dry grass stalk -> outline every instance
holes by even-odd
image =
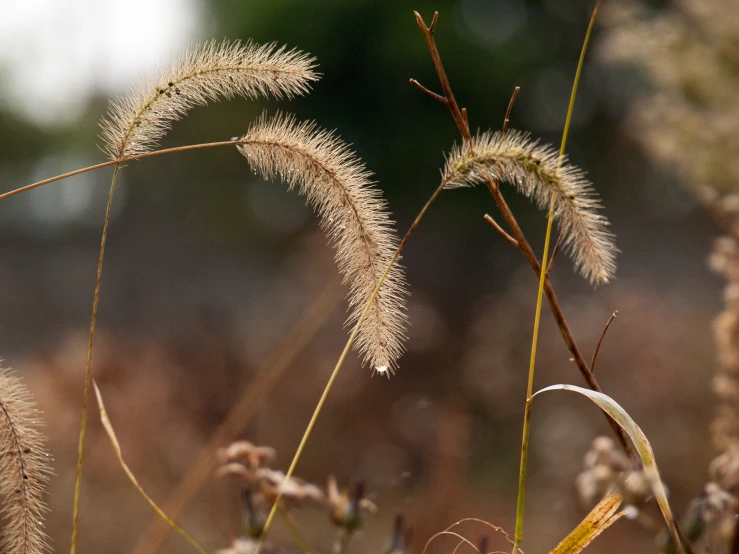
[[[224,41],[220,43],[210,41],[193,47],[183,54],[157,76],[140,88],[130,90],[127,95],[112,102],[106,118],[101,124],[106,153],[113,160],[150,151],[170,127],[171,122],[179,119],[193,106],[206,104],[222,96],[228,98],[239,96],[254,98],[260,96],[291,97],[308,92],[310,83],[320,77],[315,71],[315,59],[297,50],[287,50],[284,46],[278,49],[274,43],[260,46],[250,42],[246,43]]]
[[[554,215],[560,226],[563,237],[563,245],[568,249],[577,269],[593,284],[604,283],[613,278],[616,269],[614,237],[607,228],[609,224],[606,218],[597,211],[602,207],[582,169],[563,161],[560,167],[558,152],[550,146],[541,144],[526,133],[509,130],[505,135],[500,132],[480,134],[462,146],[455,146],[446,162],[442,178],[446,189],[477,185],[491,178],[512,183],[523,194],[537,203],[540,208],[547,209],[553,199],[555,203]]]
[[[105,408],[100,391],[96,383],[93,381],[100,414],[101,422],[109,438],[114,450],[119,463],[130,481],[141,495],[160,518],[167,522],[170,527],[177,532],[201,554],[205,554],[203,548],[172,520],[163,512],[153,500],[144,490],[139,483],[137,479],[124,460],[122,454],[120,445]]]
[[[47,509],[44,502],[44,494],[52,469],[50,456],[45,447],[46,439],[39,430],[41,423],[41,414],[36,408],[32,395],[19,379],[9,369],[0,369],[0,438],[3,450],[0,460],[0,496],[3,500],[0,511],[6,523],[0,538],[0,551],[7,554],[36,554],[48,551],[48,538],[43,529],[43,518]]]
[[[349,296],[350,314],[346,325],[357,323],[397,248],[397,241],[385,202],[370,180],[370,173],[347,145],[332,133],[318,128],[313,122],[298,123],[292,117],[279,114],[273,118],[260,117],[239,141],[239,149],[254,170],[267,179],[279,178],[304,196],[320,217],[322,226],[335,246],[339,269],[350,288]],[[406,326],[405,301],[406,294],[404,272],[396,263],[391,269],[358,334],[356,347],[373,368],[380,372],[393,371],[402,352]]]

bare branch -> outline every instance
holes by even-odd
[[[513,92],[508,105],[506,112],[502,132],[504,136],[507,132],[508,126],[510,120],[510,116],[512,112],[512,109],[518,94],[520,90],[520,86],[516,86]]]
[[[416,80],[411,78],[410,83],[424,93],[436,100],[446,104],[447,101],[445,97],[437,94],[422,85]]]
[[[519,243],[504,230],[500,226],[489,214],[485,214],[484,219],[493,226],[493,228],[497,230],[503,237],[506,240],[517,248],[519,247]]]
[[[594,352],[590,366],[592,372],[594,372],[595,364],[601,345],[606,334],[611,324],[618,314],[618,310],[615,310],[610,317],[605,325],[603,330],[598,341]]]

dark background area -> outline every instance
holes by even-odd
[[[165,500],[231,406],[298,322],[307,306],[337,277],[330,253],[304,200],[252,175],[242,157],[230,149],[210,149],[129,163],[122,173],[108,242],[99,316],[99,341],[93,364],[129,464],[153,497]],[[377,552],[388,539],[395,513],[402,510],[415,527],[417,552],[431,535],[464,517],[478,517],[513,531],[521,423],[537,282],[522,256],[489,227],[482,215],[498,213],[488,192],[482,188],[444,192],[410,241],[403,259],[411,289],[409,349],[393,379],[372,378],[352,355],[319,421],[296,474],[320,484],[332,472],[345,484],[362,478],[379,509],[352,545],[355,552]],[[573,77],[593,2],[499,0],[415,1],[216,1],[203,5],[198,39],[224,38],[283,43],[316,55],[323,76],[310,95],[290,102],[233,100],[195,109],[162,140],[163,147],[222,140],[241,134],[261,111],[285,110],[338,132],[372,169],[403,233],[438,182],[444,154],[459,137],[447,109],[407,83],[412,76],[434,91],[439,85],[412,10],[418,10],[428,22],[438,9],[437,43],[458,101],[468,109],[472,128],[499,129],[514,86],[522,86],[510,124],[558,146]],[[635,417],[652,442],[678,512],[700,491],[712,453],[707,429],[712,413],[709,381],[715,364],[710,322],[721,306],[721,284],[704,263],[717,230],[676,176],[650,162],[624,131],[624,115],[646,84],[635,69],[605,65],[597,55],[603,29],[597,26],[583,76],[567,150],[573,162],[586,169],[602,197],[621,251],[616,282],[594,290],[574,272],[567,256],[558,256],[552,279],[581,350],[588,358],[611,311],[620,312],[604,343],[598,365],[600,384]],[[111,171],[109,167],[0,202],[0,351],[6,362],[25,376],[47,417],[57,476],[52,480],[49,527],[57,551],[63,551],[68,541],[87,332],[102,221]],[[576,397],[550,395],[535,403],[527,510],[527,553],[550,550],[583,516],[572,487],[591,439],[609,429],[595,407]],[[102,160],[97,125],[108,99],[96,94],[78,120],[45,126],[0,105],[0,179],[3,191]],[[342,302],[262,404],[240,437],[278,449],[277,467],[285,470],[346,337]],[[81,552],[130,552],[146,528],[152,514],[124,477],[100,429],[95,410],[82,498]],[[213,478],[185,513],[181,523],[210,550],[226,546],[239,530],[238,488]],[[559,382],[582,383],[545,305],[536,388]],[[634,522],[622,521],[592,548],[594,552],[650,551],[652,536]],[[509,188],[505,195],[537,253],[543,246],[545,215]],[[317,548],[328,550],[333,533],[323,512],[297,512]],[[166,543],[173,553],[185,547],[178,537]],[[468,534],[475,541],[484,530],[471,526]],[[435,551],[451,551],[455,545],[438,543]]]

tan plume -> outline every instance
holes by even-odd
[[[112,102],[106,117],[101,124],[106,151],[112,160],[151,151],[170,127],[171,122],[179,119],[194,105],[203,105],[220,97],[242,96],[252,98],[260,96],[291,97],[308,92],[310,83],[320,77],[315,71],[315,58],[295,49],[277,48],[275,44],[262,45],[224,41],[220,43],[212,41],[192,47],[143,87],[129,91],[125,96]]]
[[[238,147],[253,169],[267,179],[279,178],[304,196],[319,216],[323,227],[336,249],[336,259],[344,280],[349,286],[350,324],[357,321],[397,249],[397,242],[389,212],[379,190],[372,185],[369,172],[348,146],[331,132],[319,129],[313,122],[297,123],[292,116],[278,115],[269,119],[264,115],[254,122],[246,135],[238,141]],[[406,325],[405,302],[406,294],[404,272],[397,263],[390,271],[358,333],[357,348],[373,368],[381,372],[395,370],[397,358],[402,354]]]
[[[41,423],[40,413],[36,408],[32,395],[18,377],[8,369],[0,368],[0,439],[2,451],[0,458],[0,511],[6,523],[0,538],[0,551],[9,554],[35,554],[48,551],[48,538],[43,529],[44,514],[47,510],[44,500],[45,491],[52,470],[51,459],[45,447],[46,440],[39,430]]]
[[[592,186],[582,170],[563,159],[560,166],[559,154],[553,147],[539,143],[526,133],[509,130],[505,135],[500,132],[479,134],[469,143],[462,146],[455,146],[448,157],[442,176],[446,189],[475,185],[491,177],[514,184],[519,191],[537,203],[540,208],[548,209],[553,196],[555,203],[555,218],[560,226],[563,238],[563,246],[567,248],[575,263],[575,268],[592,283],[605,283],[614,276],[616,268],[614,236],[608,229],[609,221],[597,211],[602,207]]]

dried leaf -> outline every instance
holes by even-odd
[[[616,513],[622,502],[622,497],[618,492],[612,491],[605,496],[591,511],[575,529],[552,550],[549,554],[576,554],[580,552],[605,530],[624,515],[625,511]]]
[[[578,393],[590,399],[612,418],[629,436],[634,444],[639,455],[644,469],[644,473],[648,480],[669,530],[681,554],[686,554],[678,535],[674,516],[669,505],[666,492],[661,480],[654,453],[646,436],[629,414],[614,400],[605,394],[573,385],[561,384],[547,387],[537,392],[534,396],[538,395],[544,392],[556,390],[566,390]]]

